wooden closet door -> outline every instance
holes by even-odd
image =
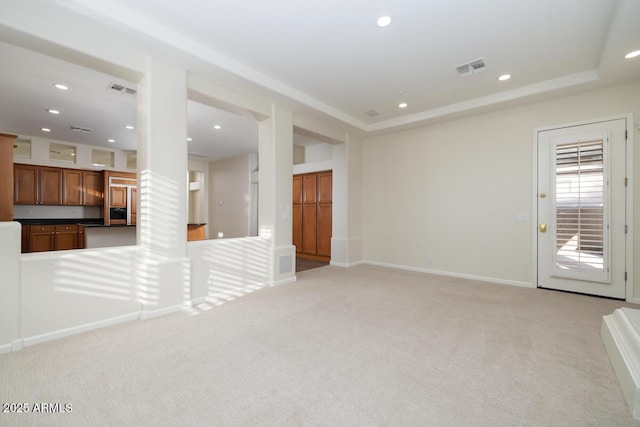
[[[303,179],[302,230],[302,242],[303,248],[302,252],[309,254],[316,254],[317,248],[317,229],[316,204],[317,178],[315,174],[308,175],[303,175]]]
[[[302,239],[302,219],[303,215],[302,206],[302,176],[293,176],[293,192],[292,197],[293,201],[292,214],[292,227],[293,225],[292,236],[293,244],[296,248],[296,252],[302,252],[303,249],[302,244],[303,240]]]
[[[318,185],[317,198],[317,249],[316,251],[317,255],[330,256],[331,254],[332,220],[332,172],[324,172],[317,175],[317,187]]]

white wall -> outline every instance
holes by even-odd
[[[218,233],[223,233],[223,238],[240,237],[250,236],[249,225],[250,203],[249,203],[251,180],[251,161],[249,153],[231,158],[209,163],[209,179],[208,183],[209,193],[209,238],[217,238]]]
[[[534,128],[630,113],[640,119],[640,82],[514,108],[413,130],[368,138],[363,141],[363,225],[365,241],[365,260],[407,267],[488,278],[508,283],[532,285],[532,222],[516,222],[516,214],[527,213],[534,219],[532,202],[533,134]],[[635,174],[635,224],[640,224],[640,174]],[[636,261],[635,295],[640,295],[640,262]],[[635,150],[635,171],[640,169],[640,150]],[[638,241],[639,234],[637,229],[634,241]],[[634,127],[636,139],[639,133]]]
[[[334,159],[333,158],[333,144],[325,143],[320,143],[316,144],[305,146],[305,163],[312,163],[330,160]]]
[[[136,169],[127,169],[127,151],[120,150],[103,147],[98,149],[105,151],[112,151],[114,154],[114,167],[97,167],[91,165],[91,150],[97,147],[69,142],[30,136],[19,135],[19,139],[31,140],[31,158],[14,156],[14,163],[32,164],[36,165],[57,167],[73,169],[102,170],[111,170],[136,173]],[[69,162],[49,159],[49,145],[51,142],[76,147],[76,151],[75,162]],[[9,129],[6,133],[11,133]]]

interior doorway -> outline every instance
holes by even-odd
[[[332,215],[332,171],[323,171],[296,175],[293,176],[292,214],[293,220],[293,243],[296,248],[296,257],[328,262],[331,257]]]

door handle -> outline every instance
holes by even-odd
[[[543,223],[539,224],[539,231],[542,233],[546,233],[547,229],[547,224]]]

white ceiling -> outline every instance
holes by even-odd
[[[505,0],[367,0],[279,1],[237,0],[232,1],[184,0],[176,3],[163,0],[66,0],[55,7],[127,33],[158,48],[181,49],[202,63],[233,75],[236,84],[288,101],[296,112],[320,112],[363,134],[398,129],[582,90],[640,80],[640,58],[625,60],[624,54],[640,48],[640,0],[539,0],[532,2]],[[63,72],[79,86],[67,113],[79,124],[93,127],[97,145],[113,132],[116,140],[129,141],[120,123],[136,112],[134,102],[120,94],[106,93],[109,77],[70,66],[34,66],[34,59],[8,45],[0,44],[2,58],[16,58],[14,69],[0,74],[2,93],[0,109],[0,131],[33,134],[47,117],[44,102],[52,103],[61,95],[52,93],[50,80],[59,77],[54,71]],[[228,155],[250,138],[257,138],[257,124],[253,118],[225,112],[190,101],[188,108],[189,117],[190,151],[213,157],[215,149]],[[486,71],[465,77],[458,75],[456,66],[484,58]],[[374,20],[383,13],[393,17],[390,27],[377,28]],[[96,104],[86,85],[101,89],[100,102]],[[210,132],[214,122],[224,122],[222,132]],[[499,82],[496,77],[506,73],[513,75],[509,81]],[[372,109],[379,113],[375,118],[364,113]],[[74,141],[66,131],[59,139]],[[406,109],[397,108],[400,101],[409,103]],[[21,123],[19,129],[11,129],[11,124]],[[58,61],[39,57],[37,61]],[[111,119],[101,113],[109,111]]]

